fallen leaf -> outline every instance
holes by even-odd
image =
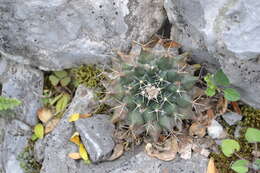
[[[220,115],[222,115],[227,111],[228,101],[228,100],[223,97],[221,97],[218,101],[217,106],[217,110]]]
[[[252,154],[255,158],[259,158],[260,156],[260,151],[258,151],[254,150],[253,152],[252,150]]]
[[[242,115],[242,113],[237,102],[231,102],[231,104],[232,106],[235,111],[236,112],[241,115]]]
[[[208,157],[210,155],[210,151],[207,149],[203,148],[203,150],[202,148],[200,154],[203,156]]]
[[[80,155],[85,162],[89,164],[90,162],[91,164],[91,162],[88,155],[87,150],[86,150],[84,145],[81,143],[80,143],[79,147],[79,151]]]
[[[36,136],[37,137],[40,139],[42,139],[44,136],[44,128],[42,124],[40,123],[38,123],[34,128],[34,133]]]
[[[45,134],[50,133],[48,132],[54,131],[52,130],[56,127],[60,120],[59,118],[55,118],[51,120],[46,124],[45,129]]]
[[[188,137],[182,137],[181,139],[180,137],[179,147],[179,151],[178,151],[180,155],[181,158],[186,160],[191,159],[192,149],[193,144],[191,143],[193,143],[192,138]]]
[[[146,153],[151,157],[154,157],[161,160],[166,161],[170,161],[175,159],[178,151],[179,150],[178,143],[176,138],[172,138],[174,139],[168,139],[168,141],[166,141],[166,145],[165,146],[166,150],[164,151],[160,151],[154,147],[153,146],[151,143],[147,143],[146,147],[145,148]]]
[[[80,113],[79,118],[88,118],[92,116],[92,114],[81,114]]]
[[[81,159],[80,153],[75,153],[77,152],[73,153],[69,153],[68,156],[70,158],[76,160]]]
[[[218,172],[215,166],[214,159],[211,157],[208,163],[207,172],[208,173],[218,173]]]
[[[79,133],[77,132],[76,132],[71,136],[70,141],[77,145],[80,145],[81,142],[80,141]]]
[[[74,113],[76,114],[73,114],[70,116],[68,121],[71,122],[77,121],[80,117],[80,114],[78,113]]]
[[[204,137],[206,133],[206,127],[198,122],[196,122],[192,124],[189,129],[189,135],[192,136]]]
[[[37,112],[38,117],[41,122],[46,123],[53,117],[53,115],[50,109],[46,108],[42,107],[44,108],[40,108]]]
[[[164,41],[163,46],[166,48],[180,48],[181,46],[182,45],[174,41]]]
[[[209,121],[215,118],[215,114],[213,110],[212,109],[208,109],[207,112],[207,116]]]
[[[111,161],[116,159],[120,157],[121,157],[124,151],[124,147],[123,144],[117,144],[114,149],[113,153],[109,159],[107,159]]]

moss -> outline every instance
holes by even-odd
[[[19,154],[17,159],[18,159],[20,163],[20,167],[24,170],[25,173],[39,173],[41,168],[41,164],[36,161],[34,157],[34,151],[33,153],[34,143],[31,141],[29,141],[29,143],[27,147]]]
[[[83,66],[83,65],[77,68],[73,68],[71,71],[74,77],[75,81],[74,81],[76,86],[80,84],[82,84],[89,88],[102,88],[103,86],[100,82],[106,78],[102,75],[102,71],[99,69],[94,65],[87,65]]]
[[[221,121],[222,125],[224,126],[231,138],[232,138],[239,142],[241,149],[237,154],[241,157],[250,161],[254,158],[252,154],[252,152],[254,149],[254,145],[247,142],[244,136],[245,136],[246,129],[249,127],[258,128],[259,130],[260,126],[260,110],[258,110],[248,106],[243,106],[241,109],[243,117],[242,121],[238,124],[242,127],[240,131],[241,137],[237,139],[234,138],[233,133],[234,135],[235,126],[228,126],[228,124],[223,121]],[[236,173],[230,169],[230,165],[235,161],[239,159],[236,155],[232,155],[232,157],[226,157],[222,152],[219,154],[215,153],[211,153],[211,157],[213,157],[215,161],[217,169],[222,173]],[[221,151],[220,147],[219,150]]]

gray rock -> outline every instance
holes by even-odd
[[[111,162],[104,162],[99,164],[95,164],[87,165],[82,163],[80,166],[79,173],[85,173],[87,169],[89,173],[123,173],[121,172],[128,173],[162,173],[166,172],[173,173],[185,173],[202,172],[200,173],[206,172],[207,165],[208,159],[198,154],[194,154],[190,160],[185,160],[178,158],[172,161],[168,162],[163,161],[152,158],[142,151],[138,151],[137,153],[126,153],[120,158]]]
[[[224,129],[217,121],[213,119],[211,122],[211,124],[207,127],[207,131],[209,136],[214,139],[221,139],[225,137],[226,135],[226,133]]]
[[[239,138],[241,136],[240,131],[242,128],[241,126],[236,126],[234,133],[235,138]]]
[[[39,159],[44,158],[42,165],[41,173],[76,173],[78,169],[78,162],[72,159],[67,157],[68,154],[72,152],[78,152],[78,147],[74,144],[68,141],[76,130],[74,127],[74,123],[69,123],[68,118],[74,113],[87,113],[92,112],[96,103],[94,100],[94,96],[92,91],[82,86],[79,86],[73,99],[68,109],[55,129],[51,133],[44,137],[43,141],[37,141],[38,145],[36,145],[36,151],[39,155],[37,156]],[[44,150],[44,156],[41,156],[42,150]]]
[[[85,63],[107,62],[109,58],[116,54],[112,49],[121,50],[128,50],[131,45],[131,41],[135,40],[141,42],[147,41],[161,26],[165,18],[162,0],[126,0],[122,1],[114,0],[109,1],[99,0],[93,1],[79,0],[75,1],[61,0],[40,0],[36,1],[32,0],[21,1],[17,0],[0,0],[0,14],[1,18],[0,23],[0,51],[3,55],[20,63],[29,64],[33,65],[45,70],[54,70],[67,68]]]
[[[27,145],[28,140],[31,136],[31,127],[18,120],[12,120],[10,124],[4,126],[6,127],[5,131],[4,140],[1,148],[0,157],[3,163],[3,172],[8,173],[24,173],[23,169],[20,167],[20,163],[17,159],[18,156],[23,150]]]
[[[95,115],[91,117],[84,119],[80,119],[75,122],[76,128],[80,135],[81,139],[87,150],[93,163],[99,162],[107,159],[110,157],[115,145],[114,141],[113,140],[113,136],[115,128],[114,126],[109,119],[110,118],[106,115]]]
[[[242,115],[238,114],[234,112],[228,112],[230,113],[226,113],[223,115],[222,116],[225,121],[226,122],[230,125],[232,125],[230,126],[234,125],[242,119]]]
[[[260,1],[256,0],[215,0],[211,1],[199,0],[165,0],[164,4],[169,20],[173,25],[171,34],[173,39],[183,45],[185,50],[191,50],[195,54],[193,58],[199,62],[207,62],[217,68],[221,67],[228,76],[231,82],[240,92],[242,100],[255,107],[260,108],[260,77],[259,73],[260,65],[259,56],[260,52],[259,48],[260,44],[260,19],[256,17],[260,15]]]
[[[25,65],[20,65],[0,58],[0,66],[4,67],[4,69],[1,69],[0,76],[5,76],[0,81],[2,84],[2,95],[8,97],[19,99],[22,103],[20,106],[14,109],[14,113],[17,115],[16,118],[32,126],[37,123],[37,118],[36,113],[39,108],[42,107],[40,94],[41,96],[43,89],[43,74],[41,71],[37,70]]]

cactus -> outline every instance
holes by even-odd
[[[187,53],[182,54],[174,57],[165,50],[161,53],[142,47],[142,49],[139,56],[134,57],[130,55],[121,56],[119,75],[116,79],[116,84],[113,89],[116,91],[113,96],[120,105],[119,107],[127,111],[127,117],[126,119],[132,130],[143,128],[145,128],[148,134],[155,140],[157,140],[162,131],[166,131],[171,132],[178,122],[182,122],[182,120],[191,116],[192,100],[190,92],[197,79],[197,78],[183,71],[186,65],[184,62],[188,55]]]

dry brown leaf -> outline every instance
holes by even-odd
[[[242,114],[242,113],[237,102],[231,102],[231,104],[236,113],[240,114],[241,116]]]
[[[218,100],[217,107],[217,111],[220,115],[224,115],[222,114],[226,113],[228,105],[228,100],[223,97],[222,97]]]
[[[122,156],[124,152],[124,148],[123,144],[117,144],[114,149],[113,153],[109,159],[107,159],[111,161],[116,159]]]
[[[79,133],[77,132],[76,132],[71,136],[70,141],[77,145],[80,145],[81,142],[80,141]]]
[[[207,112],[207,116],[209,121],[215,118],[215,114],[213,110],[212,109],[208,109]]]
[[[191,137],[183,136],[184,137],[179,137],[180,140],[179,145],[179,151],[178,151],[180,155],[181,158],[186,160],[191,158],[192,151],[193,141]]]
[[[170,138],[167,142],[166,140],[166,146],[164,147],[168,149],[166,151],[159,152],[151,143],[148,143],[145,148],[146,153],[151,157],[154,157],[161,160],[166,161],[170,161],[175,159],[178,151],[179,150],[178,145],[177,139],[175,138],[171,139]]]
[[[189,129],[189,135],[192,136],[204,137],[206,133],[206,127],[200,123],[198,122],[196,122],[192,124]]]
[[[174,41],[165,41],[163,44],[164,47],[167,48],[180,48],[181,46],[182,45]]]
[[[80,116],[78,117],[83,118],[88,118],[92,116],[92,114],[80,114]]]
[[[214,159],[211,157],[208,163],[207,172],[208,173],[218,173],[218,172],[215,166]]]
[[[252,153],[255,158],[259,158],[260,156],[260,151],[258,151],[254,150],[253,152],[252,150]]]
[[[77,152],[68,154],[68,157],[75,160],[81,159],[80,153],[75,153]]]
[[[51,120],[46,124],[45,129],[45,134],[50,133],[48,132],[54,131],[52,130],[56,127],[60,120],[59,118],[55,118]]]
[[[42,107],[44,108],[40,108],[37,112],[38,117],[41,122],[45,123],[49,121],[53,116],[53,115],[50,109],[46,108]]]

